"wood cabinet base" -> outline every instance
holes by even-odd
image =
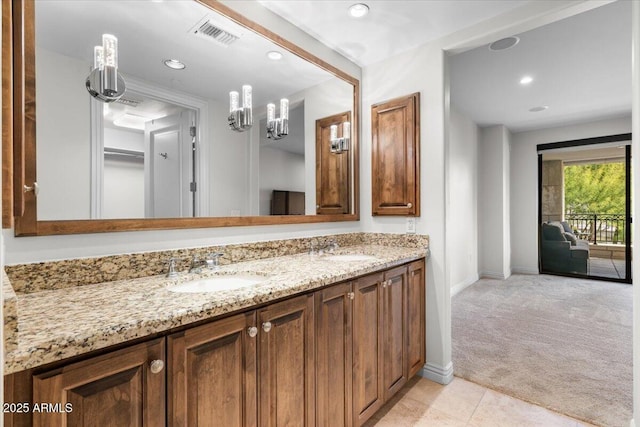
[[[206,427],[211,426],[239,427],[314,426],[321,427],[360,426],[400,389],[423,366],[425,359],[425,308],[424,259],[307,293],[181,331],[58,367],[24,371],[5,377],[5,403],[23,405],[24,413],[5,413],[5,427],[164,426]],[[46,411],[34,410],[36,404],[52,404]]]

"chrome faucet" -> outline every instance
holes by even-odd
[[[220,252],[218,253],[210,253],[203,259],[199,259],[198,255],[194,255],[191,261],[191,264],[189,269],[189,273],[201,273],[203,266],[210,270],[215,270],[219,269],[219,258],[224,254]]]
[[[309,255],[321,255],[326,252],[333,253],[339,246],[335,239],[331,239],[323,245],[318,244],[317,242],[311,241],[310,244]]]
[[[167,278],[174,278],[178,276],[178,274],[175,269],[176,265],[176,260],[178,259],[173,257],[169,259],[168,271],[166,275]]]

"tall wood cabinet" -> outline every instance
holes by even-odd
[[[351,121],[351,112],[346,112],[317,120],[316,125],[316,214],[350,214],[351,184],[351,168],[349,151],[337,154],[331,152],[330,129],[332,125],[338,125],[338,137],[342,136],[342,123]]]
[[[376,104],[371,107],[372,127],[372,215],[380,215],[420,216],[419,140],[420,132],[420,93],[414,94]]]

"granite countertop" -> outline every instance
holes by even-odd
[[[425,257],[429,249],[388,246],[360,245],[339,249],[336,253],[373,255],[375,259],[359,261],[332,261],[328,255],[298,254],[236,263],[223,266],[216,272],[207,271],[199,275],[183,273],[173,280],[160,276],[117,281],[16,295],[17,330],[6,337],[5,374],[10,374],[134,339],[254,306]],[[168,287],[200,277],[236,273],[251,273],[263,276],[265,280],[257,285],[236,290],[205,293],[181,293],[169,291]]]

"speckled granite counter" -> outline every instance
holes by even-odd
[[[17,329],[5,336],[5,374],[17,372],[184,325],[265,303],[424,257],[429,250],[424,246],[416,247],[382,246],[368,243],[338,249],[337,253],[352,253],[373,255],[376,259],[360,261],[333,261],[327,256],[313,256],[305,254],[288,255],[223,265],[218,272],[205,272],[201,276],[250,272],[266,276],[265,280],[257,285],[239,290],[208,293],[175,293],[166,288],[180,282],[193,279],[196,275],[183,273],[176,279],[167,279],[162,275],[20,294],[16,295]]]

